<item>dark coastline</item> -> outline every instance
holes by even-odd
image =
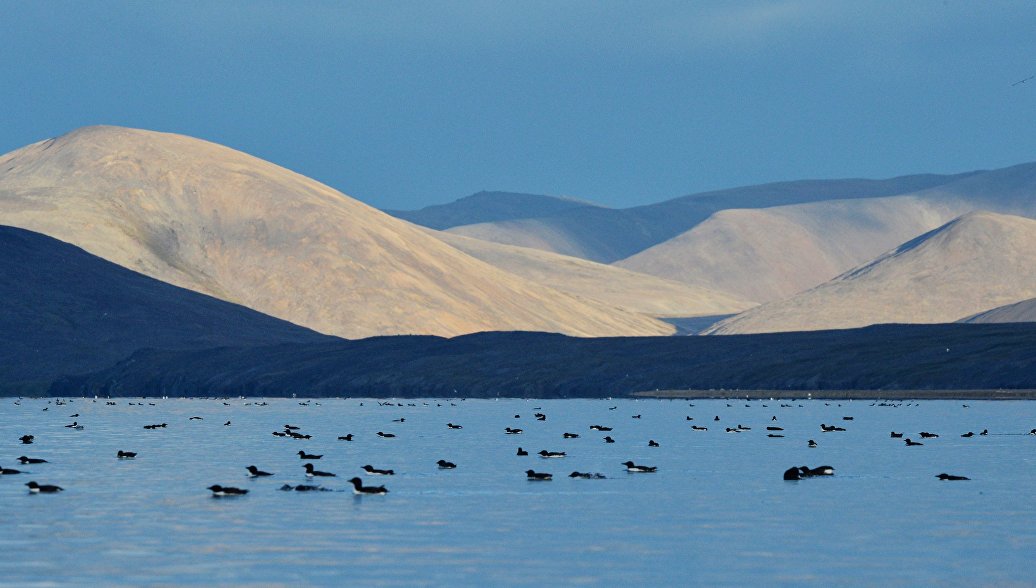
[[[680,399],[694,400],[699,399],[790,400],[866,400],[889,401],[916,400],[1036,400],[1036,390],[1032,389],[1006,390],[996,390],[735,390],[667,390],[635,392],[632,396],[641,398]]]

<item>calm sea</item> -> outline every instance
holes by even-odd
[[[399,400],[386,407],[371,399],[267,400],[156,399],[74,400],[59,406],[54,399],[0,399],[0,465],[27,473],[0,477],[0,586],[129,585],[569,585],[800,585],[1036,585],[1036,435],[1036,402],[873,401],[485,400]],[[279,487],[306,483],[298,451],[324,455],[314,465],[339,476],[321,483],[335,492],[289,493]],[[798,465],[832,465],[837,473],[830,478],[783,482],[782,471]],[[387,496],[355,497],[346,481],[355,475],[390,488]],[[216,483],[250,489],[245,497],[215,499],[205,487]],[[29,495],[24,484],[30,480],[63,486],[61,495]],[[888,435],[894,430],[918,441],[921,430],[939,434],[916,448]],[[659,467],[656,474],[629,474],[620,463],[627,460]],[[313,437],[308,440],[275,437],[288,423]],[[371,477],[359,469],[366,464],[395,470],[395,476]],[[554,473],[553,482],[527,482],[526,469]],[[253,464],[276,475],[256,480],[246,477],[245,467]],[[605,474],[602,480],[568,479],[573,470]],[[934,477],[941,472],[971,477],[967,482],[941,482]],[[534,454],[543,449],[568,453],[564,459],[541,459]],[[16,457],[46,458],[50,463],[22,466]],[[844,426],[845,432],[821,433],[820,423]],[[438,470],[439,458],[457,463],[456,470]],[[135,460],[117,460],[118,450],[138,452]],[[36,443],[22,446],[19,436],[35,434]],[[504,427],[522,428],[522,435],[504,435]],[[588,430],[594,424],[614,428],[608,433]],[[725,434],[739,424],[752,430]],[[515,456],[519,445],[534,455]],[[351,432],[354,442],[336,440]],[[65,428],[76,420],[84,429]]]

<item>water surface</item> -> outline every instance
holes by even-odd
[[[399,400],[403,406],[382,406],[370,399],[268,400],[155,399],[75,400],[62,406],[48,399],[3,399],[0,417],[0,465],[29,473],[0,477],[0,585],[294,585],[585,584],[878,584],[1033,585],[1031,563],[1036,555],[1036,506],[1031,496],[1036,470],[1035,402],[930,401],[878,404],[870,401],[490,400]],[[339,476],[323,483],[335,493],[278,492],[280,485],[307,483],[297,451],[325,455],[315,466]],[[786,483],[780,476],[790,465],[834,465],[834,477]],[[345,480],[355,475],[390,488],[387,496],[355,497]],[[214,483],[249,488],[246,497],[215,500],[205,488]],[[60,495],[30,495],[23,484],[30,480],[64,486]],[[916,439],[921,430],[941,435],[910,448],[888,434],[894,429]],[[568,452],[558,460],[515,456],[516,447]],[[628,474],[619,463],[628,460],[659,467],[656,474]],[[311,440],[274,437],[287,424],[297,425]],[[396,476],[370,477],[359,468],[365,464],[396,470]],[[552,482],[528,482],[525,469],[555,473]],[[245,466],[253,464],[277,475],[263,479],[246,478]],[[606,480],[567,479],[572,470],[604,473]],[[933,477],[941,472],[970,476],[970,482],[940,482]],[[52,463],[21,466],[14,459],[21,455],[48,459]],[[847,432],[820,433],[820,423],[843,425]],[[782,426],[785,438],[767,438],[766,426]],[[140,453],[134,461],[115,459],[118,449]],[[438,458],[458,463],[457,470],[438,470]],[[587,429],[593,423],[615,428],[608,434]],[[723,430],[740,424],[752,430],[733,435]],[[35,434],[36,444],[22,446],[17,437]],[[961,438],[960,433],[985,429],[990,435]],[[503,435],[504,427],[523,428],[523,435]],[[145,430],[143,425],[166,422],[167,429]],[[395,432],[396,439],[378,438],[376,431]],[[356,435],[352,443],[335,439],[347,432]],[[75,419],[84,430],[64,428]]]

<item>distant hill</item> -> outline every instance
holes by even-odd
[[[547,216],[573,209],[592,208],[600,208],[599,205],[570,198],[506,192],[489,192],[483,191],[446,204],[429,206],[418,210],[409,211],[397,210],[385,210],[388,214],[428,228],[440,230],[462,225]]]
[[[0,351],[0,390],[12,389],[24,392],[43,391],[55,377],[100,369],[142,348],[178,349],[322,342],[332,338],[230,303],[164,283],[126,269],[47,236],[17,228],[0,226],[0,333],[4,334]]]
[[[584,336],[669,334],[674,327],[654,319],[532,284],[452,248],[413,225],[392,217],[304,176],[232,149],[181,135],[105,126],[89,127],[0,156],[0,224],[22,227],[73,243],[95,255],[160,280],[242,305],[329,334],[347,337],[418,333],[450,335],[489,330],[535,330]]]
[[[55,395],[205,395],[429,397],[610,397],[657,389],[711,389],[728,396],[741,396],[740,390],[915,390],[1036,388],[1036,330],[1029,325],[949,325],[887,325],[847,331],[824,331],[721,337],[574,338],[540,333],[485,333],[446,339],[435,337],[390,337],[306,345],[282,345],[259,349],[231,348],[177,352],[144,350],[108,369],[82,377],[64,378],[49,390]]]
[[[499,244],[439,231],[429,231],[434,236],[469,255],[531,282],[587,299],[633,312],[659,317],[696,317],[732,314],[753,307],[754,303],[719,292],[696,286],[664,279],[608,265],[540,250]]]
[[[824,284],[790,298],[757,307],[718,323],[705,332],[712,334],[728,334],[849,328],[880,323],[945,323],[1002,305],[1036,297],[1036,219],[974,211],[962,216]]]
[[[1036,297],[1011,304],[994,308],[962,319],[957,322],[978,324],[991,323],[1029,323],[1036,322]]]
[[[628,257],[676,236],[694,227],[717,211],[736,208],[758,208],[839,199],[872,198],[904,194],[928,189],[968,177],[977,172],[947,176],[926,174],[881,180],[848,179],[842,180],[811,180],[784,182],[707,192],[682,197],[654,204],[625,209],[581,207],[561,211],[548,216],[541,215],[452,227],[451,232],[500,243],[537,248],[605,263],[610,263]]]
[[[971,208],[967,203],[954,198],[925,199],[914,196],[828,201],[758,209],[732,209],[718,212],[689,231],[614,264],[629,269],[729,293],[760,303],[783,299],[823,283],[854,267],[867,262],[906,241],[948,222]]]

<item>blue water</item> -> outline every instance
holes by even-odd
[[[1024,435],[1036,425],[1036,402],[929,401],[880,407],[869,402],[778,401],[562,400],[401,400],[417,406],[380,406],[376,400],[321,399],[304,406],[292,399],[244,400],[152,399],[154,407],[78,399],[62,406],[45,399],[1,399],[0,465],[29,473],[0,477],[0,586],[13,585],[369,585],[744,584],[1033,585],[1036,556],[1036,436]],[[307,483],[297,451],[323,454],[316,467],[339,475],[322,484],[339,492],[305,493],[277,491],[282,484]],[[834,465],[835,477],[783,482],[782,471],[797,465]],[[345,480],[355,475],[389,488],[389,495],[355,497]],[[249,488],[246,497],[214,499],[205,488],[214,483]],[[941,434],[918,448],[888,437],[892,429],[915,439],[922,430]],[[564,460],[515,456],[516,447],[568,452]],[[59,495],[30,495],[23,484],[30,480],[65,487]],[[619,463],[628,460],[659,467],[656,474],[628,474]],[[285,424],[298,425],[311,441],[274,437]],[[396,470],[396,476],[370,477],[359,468],[365,464]],[[277,475],[263,480],[246,478],[245,466],[253,464]],[[528,482],[525,469],[555,473],[553,482]],[[604,473],[606,480],[568,479],[572,470]],[[942,472],[970,476],[969,482],[940,482],[933,477]],[[47,459],[52,463],[20,466],[19,455]],[[784,427],[785,438],[766,438],[768,424]],[[843,433],[820,433],[821,422],[846,427]],[[116,460],[118,449],[140,453],[134,461]],[[438,470],[438,458],[458,463],[457,470]],[[753,429],[738,435],[722,432],[738,423]],[[17,437],[34,433],[37,443],[23,446]],[[984,429],[991,434],[964,439],[959,434]],[[612,426],[610,434],[588,430],[591,424]],[[525,429],[521,436],[503,435],[507,426]],[[168,428],[144,431],[143,425],[164,422]],[[394,440],[376,437],[377,430],[398,434]],[[542,423],[532,418],[536,408],[549,416]],[[562,439],[564,431],[581,434],[579,439]],[[708,432],[692,432],[692,423],[710,428]],[[354,442],[335,440],[351,431]],[[84,430],[64,428],[75,419]]]

